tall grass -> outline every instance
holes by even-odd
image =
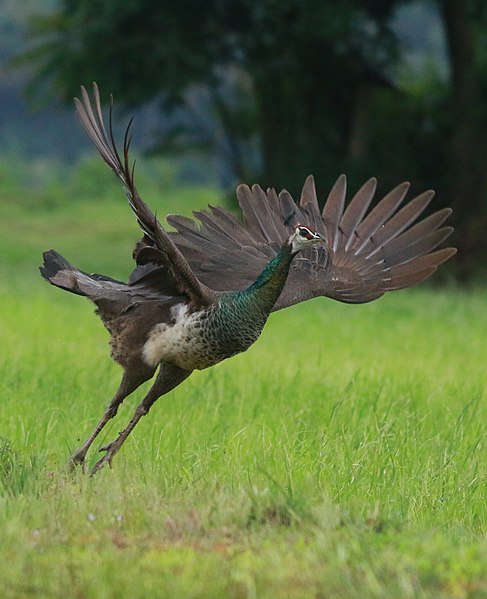
[[[120,371],[108,356],[107,335],[87,301],[46,285],[36,273],[42,248],[55,247],[83,269],[124,277],[130,268],[130,250],[138,234],[122,196],[118,199],[70,201],[52,208],[4,200],[0,205],[1,304],[0,407],[0,587],[4,597],[91,597],[487,597],[487,520],[485,428],[487,407],[483,393],[486,381],[485,342],[487,335],[486,290],[422,289],[393,294],[367,306],[347,306],[321,299],[274,314],[260,340],[248,352],[192,377],[172,393],[158,401],[114,460],[114,470],[104,469],[93,479],[65,472],[66,459],[90,431],[119,383]],[[160,212],[205,204],[213,192],[189,190],[162,197]],[[143,395],[144,388],[126,400],[89,458],[93,464],[97,447],[117,435]]]

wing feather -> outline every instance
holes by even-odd
[[[339,226],[344,210],[347,184],[345,174],[340,176],[332,188],[329,195],[322,212],[322,220],[324,224],[329,248],[334,252],[337,250],[339,237]]]
[[[407,193],[410,187],[409,183],[405,182],[397,186],[382,199],[370,212],[356,228],[356,243],[355,250],[358,254],[365,245],[369,242],[371,238],[387,220],[391,218],[401,204]]]
[[[340,240],[345,252],[348,251],[355,241],[356,229],[368,209],[376,191],[377,181],[375,178],[371,178],[361,187],[347,207],[340,222],[339,228],[341,235]]]
[[[370,237],[368,243],[362,248],[361,253],[364,252],[369,257],[380,251],[387,243],[396,237],[406,229],[427,207],[434,195],[434,191],[426,191],[412,200],[377,230],[375,234]]]
[[[402,183],[389,192],[370,210],[377,184],[374,178],[367,180],[345,208],[346,178],[342,174],[334,185],[320,214],[313,177],[307,177],[298,206],[286,189],[277,194],[271,190],[266,194],[258,187],[240,186],[237,192],[244,219],[242,224],[224,209],[196,214],[201,224],[198,228],[192,220],[172,216],[170,222],[177,230],[175,240],[202,280],[213,288],[222,290],[241,289],[252,283],[270,258],[275,254],[290,231],[283,223],[294,214],[294,222],[314,227],[327,238],[325,247],[316,247],[300,254],[293,261],[285,287],[274,307],[274,311],[319,295],[350,303],[362,303],[376,299],[388,291],[404,288],[425,280],[456,252],[455,248],[436,249],[452,232],[452,227],[441,227],[452,211],[444,208],[416,222],[433,198],[433,191],[424,192],[400,208],[409,188],[409,183]]]
[[[81,100],[75,97],[75,103],[82,125],[103,159],[123,183],[129,203],[145,236],[135,253],[136,258],[148,243],[152,243],[155,249],[151,253],[151,260],[156,262],[172,277],[174,285],[182,292],[187,293],[190,298],[198,304],[204,305],[211,302],[214,296],[213,292],[198,280],[185,257],[173,242],[161,225],[154,214],[140,197],[136,188],[134,178],[134,167],[129,165],[129,152],[131,140],[130,130],[132,120],[128,124],[125,134],[123,146],[123,160],[120,156],[114,138],[112,124],[113,99],[111,100],[108,132],[105,125],[98,86],[94,82],[93,92],[95,111],[86,88],[81,87]]]

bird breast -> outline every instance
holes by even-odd
[[[265,322],[259,323],[252,321],[246,322],[239,313],[228,313],[217,304],[203,310],[189,313],[187,304],[177,304],[171,308],[172,320],[168,323],[162,322],[155,325],[151,330],[143,349],[143,358],[150,366],[155,367],[162,362],[167,362],[188,370],[205,369],[227,358],[246,350],[258,338]]]

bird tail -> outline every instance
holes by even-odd
[[[116,300],[120,298],[126,288],[125,284],[105,276],[94,274],[88,274],[78,269],[72,265],[62,256],[54,250],[50,250],[43,253],[44,263],[39,269],[42,276],[50,283],[69,292],[83,296],[88,297],[97,304],[104,300]]]

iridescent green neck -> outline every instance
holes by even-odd
[[[269,261],[255,282],[246,289],[238,293],[242,297],[244,297],[261,311],[265,313],[269,313],[280,295],[287,279],[291,263],[294,255],[291,251],[291,247],[287,245],[280,249],[277,255]]]

